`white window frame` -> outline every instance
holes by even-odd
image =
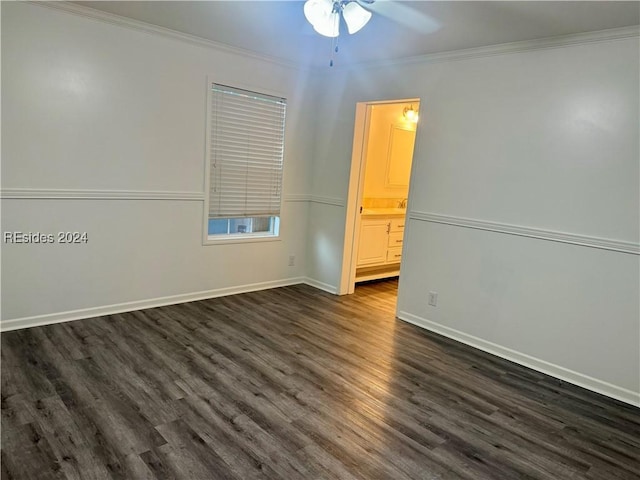
[[[203,219],[203,245],[213,245],[231,243],[240,243],[272,241],[280,241],[280,226],[284,196],[281,190],[280,195],[279,215],[271,217],[274,224],[275,232],[235,233],[209,235],[208,231],[209,223],[210,190],[211,186],[211,164],[210,151],[211,147],[212,107],[213,85],[227,85],[232,88],[269,96],[281,98],[287,101],[284,94],[268,91],[262,88],[241,84],[237,82],[228,82],[220,81],[210,75],[207,79],[207,91],[205,149],[204,206]],[[282,175],[284,178],[284,144],[286,136],[286,131],[283,140],[283,168]],[[285,119],[285,131],[286,129],[286,117]],[[283,185],[283,177],[280,184]]]

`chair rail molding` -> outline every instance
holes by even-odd
[[[25,188],[5,188],[0,191],[0,198],[5,199],[65,199],[90,200],[94,199],[105,200],[170,200],[193,201],[204,201],[204,192],[191,191],[160,191],[138,190],[104,190],[82,189],[47,189]]]
[[[627,254],[640,255],[640,243],[609,239],[585,235],[562,232],[532,227],[528,227],[510,224],[446,215],[427,212],[411,211],[407,215],[410,220],[415,220],[481,230],[504,234],[514,235],[587,247],[602,249]]]

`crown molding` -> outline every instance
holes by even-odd
[[[29,3],[103,22],[151,34],[155,34],[170,38],[194,45],[232,54],[297,70],[307,70],[308,67],[276,57],[257,53],[249,50],[210,40],[197,36],[184,33],[164,27],[106,12],[82,5],[77,5],[67,1],[31,1]]]
[[[396,59],[346,64],[340,64],[332,67],[332,71],[347,71],[351,68],[384,68],[417,64],[429,64],[458,61],[486,57],[519,53],[538,50],[558,48],[604,42],[622,40],[640,36],[640,25],[633,26],[549,37],[464,49],[443,52]]]
[[[481,230],[504,234],[514,235],[581,246],[595,248],[629,254],[640,255],[640,243],[608,239],[592,236],[561,232],[539,228],[500,223],[432,213],[412,211],[408,215],[409,219]]]
[[[278,65],[292,69],[322,73],[347,71],[352,68],[383,68],[406,65],[438,63],[509,54],[545,49],[556,48],[600,42],[621,40],[640,36],[640,26],[636,25],[632,26],[573,34],[557,36],[457,50],[397,59],[339,64],[330,69],[322,66],[309,66],[217,42],[144,22],[105,12],[81,5],[77,5],[67,1],[33,1],[29,3],[41,6],[147,33],[160,35],[195,45]]]

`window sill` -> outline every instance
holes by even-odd
[[[280,241],[281,237],[277,235],[243,234],[236,235],[232,235],[208,236],[203,240],[203,246],[226,244],[239,244],[248,243],[267,242]]]

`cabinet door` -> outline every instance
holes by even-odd
[[[360,231],[357,266],[370,266],[385,263],[387,258],[388,235],[389,227],[389,219],[383,220],[362,220]]]

